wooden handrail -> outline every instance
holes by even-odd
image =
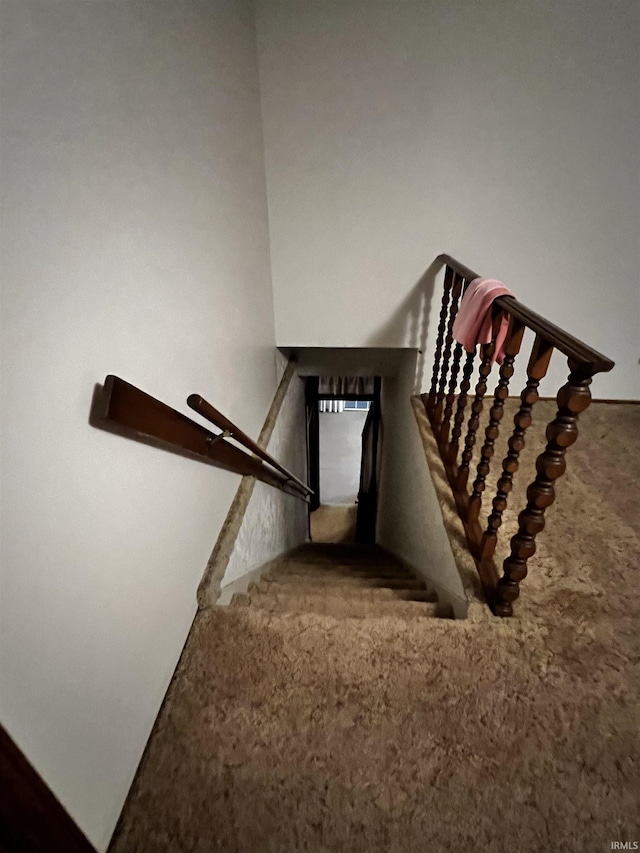
[[[296,483],[306,494],[311,494],[312,490],[262,448],[230,420],[198,394],[192,394],[187,399],[188,406],[226,433],[285,476],[288,481]]]
[[[254,476],[261,481],[308,503],[307,487],[292,478],[270,468],[262,461],[226,441],[223,434],[214,434],[204,427],[117,376],[108,375],[105,380],[99,407],[92,415],[93,425],[114,431],[181,454],[208,464],[243,475]]]
[[[464,347],[453,339],[453,328],[458,309],[469,283],[480,276],[470,268],[445,253],[437,257],[446,267],[430,392],[422,397],[466,535],[470,551],[475,560],[488,602],[497,615],[510,616],[528,570],[528,561],[536,552],[536,536],[545,528],[545,509],[555,501],[555,482],[566,470],[565,452],[578,437],[577,418],[589,405],[591,398],[589,387],[595,374],[612,370],[614,362],[510,296],[500,296],[493,301],[492,340],[464,356]],[[502,577],[494,560],[503,514],[507,506],[535,404],[539,398],[538,387],[545,376],[554,348],[566,355],[569,371],[568,381],[557,392],[557,414],[546,430],[546,445],[536,460],[536,476],[527,489],[527,504],[518,516],[518,532],[511,539],[510,556],[504,560]],[[527,328],[536,334],[526,368],[527,382],[520,394],[520,405],[513,419],[513,425],[490,513],[483,523],[481,516],[482,503],[516,360]],[[508,320],[504,353],[474,476],[471,469],[487,387],[495,352],[496,338],[504,315]],[[463,429],[469,400],[470,406],[466,434],[462,444]],[[476,368],[477,380],[472,392],[472,376]]]
[[[513,297],[503,296],[497,298],[493,303],[534,331],[548,339],[554,346],[568,357],[575,358],[584,364],[592,365],[593,373],[608,372],[614,367],[614,362],[585,343],[541,316]],[[440,254],[437,259],[460,275],[468,282],[481,277],[480,275],[447,254]]]

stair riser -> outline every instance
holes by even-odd
[[[258,581],[251,584],[247,593],[236,594],[230,603],[237,607],[250,607],[276,613],[310,613],[339,617],[416,619],[442,615],[435,595],[428,591],[424,582],[414,577],[398,562],[374,546],[307,545],[283,560]]]
[[[413,618],[432,614],[436,606],[436,602],[411,601],[374,598],[364,598],[360,599],[323,595],[303,595],[247,593],[235,596],[231,603],[235,606],[249,606],[272,611],[301,612],[311,612],[328,615],[343,616],[381,616],[388,615],[401,618]]]
[[[420,602],[429,602],[437,600],[435,595],[427,590],[375,588],[351,586],[337,587],[327,584],[313,584],[295,585],[267,583],[263,581],[249,586],[248,593],[252,595],[268,595],[280,598],[287,596],[294,598],[308,597],[310,596],[325,597],[347,600],[415,601]]]
[[[426,588],[424,582],[415,580],[406,579],[371,577],[372,578],[326,577],[321,572],[314,575],[281,575],[275,576],[267,575],[262,579],[267,583],[280,586],[303,586],[307,584],[312,584],[340,588],[376,588],[422,590]]]
[[[296,613],[305,612],[342,618],[379,618],[388,617],[402,619],[430,618],[435,615],[436,604],[411,603],[415,607],[410,607],[408,602],[403,602],[396,605],[384,605],[380,602],[365,603],[347,602],[334,603],[323,599],[311,601],[303,600],[281,602],[268,598],[257,601],[251,600],[250,606],[272,612],[279,612]]]

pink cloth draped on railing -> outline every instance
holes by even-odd
[[[470,282],[462,298],[458,312],[455,318],[452,332],[455,340],[461,344],[467,352],[474,352],[477,345],[490,343],[492,338],[492,304],[497,297],[505,295],[513,296],[512,292],[501,281],[493,279],[477,278]],[[508,318],[503,313],[496,339],[496,344],[492,360],[492,364],[496,362],[502,364],[504,357],[504,346],[509,324]]]

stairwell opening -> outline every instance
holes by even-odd
[[[319,377],[378,377],[380,390],[380,421],[375,472],[375,502],[368,515],[368,532],[360,541],[375,544],[399,559],[438,593],[441,602],[447,602],[459,619],[467,615],[469,597],[475,589],[460,568],[443,520],[442,508],[427,461],[416,412],[417,396],[422,389],[422,353],[415,347],[383,348],[279,347],[282,354],[295,360],[297,373],[305,382],[308,466],[308,483],[317,493],[312,511],[324,502],[318,454],[312,452],[314,440],[313,431],[318,431],[320,414],[317,399],[310,399],[315,382],[319,394]],[[364,503],[359,483],[357,511],[362,515]],[[310,529],[310,538],[318,542]],[[339,533],[345,537],[344,527]]]
[[[310,539],[315,542],[374,544],[375,539],[379,469],[381,377],[343,376],[310,376],[306,378],[307,440],[309,481],[314,492],[310,508]]]

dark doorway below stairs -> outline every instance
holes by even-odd
[[[375,544],[379,470],[379,448],[381,433],[380,400],[381,377],[374,377],[369,394],[323,393],[327,380],[316,376],[306,378],[306,410],[309,483],[314,493],[310,507],[310,533],[313,541],[334,542],[354,541],[364,544]],[[353,505],[335,506],[323,505],[323,497],[320,460],[320,401],[348,401],[345,405],[366,401],[370,405],[361,436],[361,453],[357,507]]]

